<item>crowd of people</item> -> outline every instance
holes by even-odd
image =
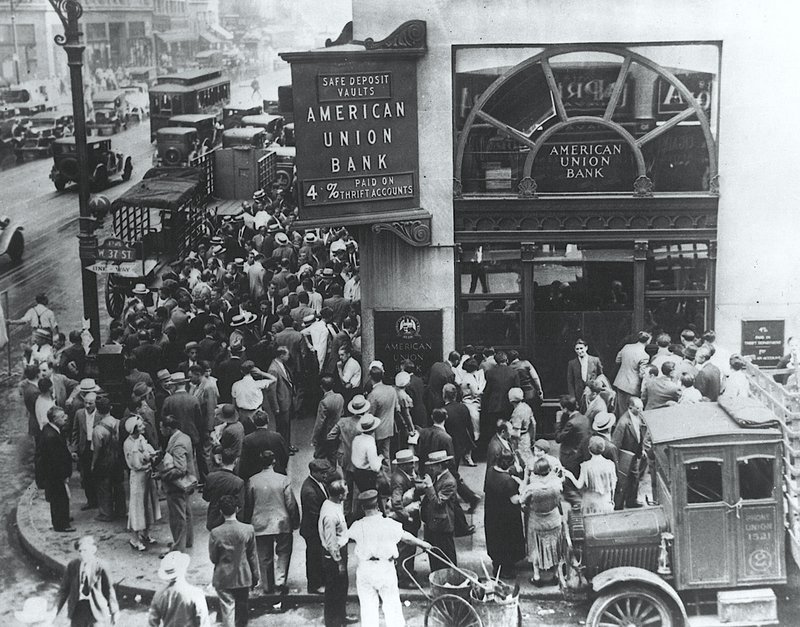
[[[358,244],[345,229],[297,230],[283,210],[281,195],[256,192],[253,205],[160,276],[157,291],[138,283],[100,351],[119,360],[119,376],[92,370],[94,346],[84,331],[61,334],[44,294],[18,322],[33,327],[20,389],[36,449],[36,479],[49,501],[54,531],[72,533],[68,481],[76,463],[85,496],[84,510],[97,509],[98,521],[126,521],[132,552],[147,553],[155,543],[150,531],[166,509],[172,540],[162,556],[160,575],[170,583],[152,600],[150,625],[204,625],[209,618],[203,595],[184,578],[195,536],[190,495],[198,492],[208,504],[205,524],[223,625],[246,625],[250,590],[274,596],[274,611],[284,611],[289,601],[288,572],[297,530],[305,543],[306,592],[325,595],[325,625],[344,625],[356,619],[346,614],[348,545],[353,542],[362,625],[376,624],[380,605],[388,626],[404,624],[398,588],[414,588],[419,549],[426,551],[431,572],[459,564],[455,538],[475,533],[471,518],[483,498],[486,547],[496,576],[513,578],[529,562],[535,585],[548,580],[562,556],[565,503],[588,513],[641,506],[638,482],[647,470],[650,442],[642,412],[675,403],[714,401],[721,395],[747,395],[744,360],[716,345],[713,330],[698,337],[687,329],[676,344],[669,336],[639,333],[619,351],[615,379],[582,339],[575,343],[576,357],[567,366],[568,393],[560,398],[554,441],[537,437],[545,391],[534,365],[515,351],[467,346],[420,373],[409,359],[393,377],[378,360],[362,366]],[[104,570],[95,568],[95,542],[89,537],[77,547],[95,571],[78,565],[67,570],[61,596],[75,625],[92,624],[118,611]],[[313,457],[298,495],[293,491],[288,462],[299,449],[291,437],[309,435]],[[483,485],[468,485],[459,469],[486,461]],[[78,577],[77,599],[70,580]],[[93,593],[83,593],[85,576]]]

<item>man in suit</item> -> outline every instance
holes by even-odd
[[[567,373],[568,395],[573,397],[581,403],[584,397],[585,384],[603,374],[603,369],[602,364],[599,358],[588,354],[588,345],[584,339],[579,339],[575,341],[574,349],[577,357],[568,362]]]
[[[710,345],[702,345],[697,351],[695,362],[698,371],[696,376],[694,385],[701,393],[703,397],[711,401],[717,401],[719,397],[721,389],[721,374],[719,368],[709,360],[714,356],[714,348]]]
[[[626,473],[627,479],[622,487],[619,483],[615,498],[615,509],[634,508],[643,506],[638,500],[638,490],[640,480],[647,468],[647,455],[651,447],[650,435],[642,416],[643,408],[642,400],[636,397],[629,398],[628,410],[619,420],[612,434],[612,442],[620,452],[620,464],[625,457],[632,458],[629,468],[620,468],[621,475]],[[627,457],[622,453],[627,452]]]
[[[299,450],[291,444],[291,426],[295,411],[295,389],[292,374],[289,370],[288,365],[290,355],[288,347],[279,345],[276,350],[276,355],[269,367],[268,373],[276,378],[276,382],[267,389],[267,400],[271,411],[275,419],[276,430],[283,438],[289,448],[290,456]]]
[[[336,454],[326,437],[342,416],[345,402],[343,396],[333,391],[334,381],[332,375],[323,375],[320,380],[320,384],[323,394],[318,406],[316,419],[312,436],[312,443],[314,447],[314,458],[327,460],[335,464]]]
[[[260,410],[255,413],[253,420],[256,430],[244,437],[239,465],[239,474],[242,479],[247,480],[261,470],[261,457],[265,451],[269,450],[274,454],[275,460],[274,467],[276,472],[286,475],[289,457],[288,447],[280,434],[269,430],[269,416],[264,410]]]
[[[171,374],[169,386],[170,395],[166,398],[162,407],[162,416],[172,415],[178,420],[181,431],[189,437],[193,447],[193,458],[200,463],[198,470],[201,474],[197,479],[203,480],[208,471],[202,456],[201,434],[206,432],[207,424],[198,398],[190,394],[187,390],[188,379],[182,371]]]
[[[244,354],[244,349],[241,343],[234,343],[229,348],[230,353],[228,357],[221,360],[213,371],[214,376],[217,378],[217,386],[219,393],[219,401],[225,403],[232,403],[232,390],[233,384],[241,378],[241,366]]]
[[[206,376],[206,369],[198,362],[189,367],[188,375],[189,379],[189,393],[197,399],[200,404],[202,416],[202,428],[200,432],[200,438],[204,468],[208,472],[212,465],[211,440],[211,433],[216,425],[216,409],[219,399],[218,387]]]
[[[442,389],[446,383],[455,383],[455,374],[453,370],[460,362],[460,356],[456,351],[452,351],[449,355],[447,361],[437,362],[432,365],[429,372],[426,399],[426,404],[429,414],[433,409],[445,406],[442,394]]]
[[[444,450],[450,455],[454,455],[454,447],[452,438],[446,430],[445,424],[448,415],[444,408],[437,408],[431,413],[432,426],[423,428],[419,430],[419,438],[416,446],[415,451],[420,461],[420,467],[424,468],[427,461],[428,454],[433,451]]]
[[[615,413],[619,417],[627,410],[629,398],[633,396],[639,397],[641,393],[641,386],[650,357],[645,348],[650,341],[651,335],[644,331],[639,331],[636,342],[624,345],[615,358],[619,365],[619,369],[613,385],[617,392]]]
[[[64,605],[67,604],[67,614],[73,625],[99,624],[116,624],[119,616],[119,608],[113,583],[104,565],[97,557],[97,546],[93,536],[87,535],[74,542],[75,549],[79,551],[80,557],[69,562],[61,580],[56,607],[56,615],[60,612]]]
[[[560,400],[561,412],[556,427],[556,441],[561,445],[559,453],[560,462],[563,467],[569,470],[577,477],[580,473],[580,464],[589,459],[588,442],[591,435],[591,426],[588,419],[578,411],[576,399],[570,396],[562,396]],[[570,481],[564,483],[564,498],[572,504],[580,503],[580,496]]]
[[[333,322],[338,325],[341,325],[349,310],[350,306],[350,302],[343,297],[342,292],[342,288],[338,283],[331,286],[329,297],[323,300],[323,307],[329,307],[333,313]]]
[[[383,383],[384,370],[382,362],[372,362],[369,371],[369,376],[372,383],[372,388],[367,398],[371,407],[371,413],[379,418],[381,422],[375,435],[378,454],[387,460],[391,460],[390,449],[390,442],[395,432],[395,412],[398,402],[397,391],[393,386]]]
[[[486,372],[486,385],[482,397],[480,439],[484,448],[495,431],[495,426],[499,420],[507,420],[511,417],[512,407],[508,399],[508,393],[511,388],[520,387],[519,374],[515,369],[508,365],[508,359],[506,353],[499,350],[495,355],[496,365]]]
[[[319,519],[321,506],[328,496],[326,481],[333,471],[331,464],[325,459],[313,459],[309,464],[309,475],[303,482],[300,493],[302,516],[300,527],[300,534],[306,542],[306,570],[307,590],[309,594],[322,594],[320,588],[324,585],[323,570],[323,559],[324,553],[319,532]]]
[[[484,480],[484,485],[490,471],[498,462],[501,455],[504,451],[513,453],[511,442],[511,425],[509,421],[502,420],[497,423],[495,427],[494,434],[487,446],[485,475]]]
[[[410,380],[405,390],[412,401],[413,405],[410,410],[413,423],[418,427],[425,427],[430,426],[430,419],[424,402],[425,396],[425,385],[423,380],[416,374],[417,370],[413,361],[409,359],[402,361],[401,368],[410,375]]]
[[[36,452],[39,458],[39,466],[42,470],[46,495],[49,500],[52,526],[56,532],[74,532],[75,530],[70,524],[70,503],[67,483],[72,473],[72,457],[62,430],[67,426],[67,416],[63,409],[57,406],[52,406],[47,412],[48,421],[42,428]]]
[[[78,382],[60,373],[54,371],[49,362],[45,361],[39,364],[39,374],[40,378],[49,378],[52,382],[52,393],[55,404],[64,409],[70,411],[69,407],[70,403],[68,399],[71,399],[77,388]]]
[[[163,435],[167,440],[166,452],[170,454],[173,462],[172,466],[163,470],[160,475],[164,481],[169,517],[169,524],[173,540],[171,550],[184,552],[193,545],[193,526],[192,511],[188,501],[189,495],[179,482],[184,481],[192,476],[196,477],[196,466],[191,439],[180,430],[180,423],[174,415],[165,415],[162,419],[161,427]]]
[[[248,624],[249,598],[249,590],[259,585],[259,562],[257,553],[255,532],[252,525],[240,522],[236,518],[238,504],[236,496],[226,495],[220,498],[219,508],[224,520],[222,524],[212,529],[209,538],[209,557],[214,566],[212,582],[219,600],[221,624],[227,627],[243,627]]]
[[[680,387],[672,378],[675,367],[674,361],[664,361],[661,367],[661,375],[648,381],[643,387],[641,399],[647,411],[667,406],[671,402],[677,402],[680,397]]]
[[[245,487],[244,480],[235,473],[235,464],[238,458],[233,450],[223,448],[219,457],[222,466],[208,473],[202,493],[203,498],[208,504],[206,520],[206,527],[209,532],[225,522],[225,517],[221,510],[221,499],[229,495],[234,497],[240,510],[244,511],[244,503]]]
[[[445,421],[445,429],[451,437],[454,457],[451,467],[451,471],[457,481],[459,497],[470,506],[467,513],[474,513],[480,500],[480,496],[475,493],[463,480],[459,472],[460,462],[471,452],[475,445],[473,427],[469,411],[463,403],[457,400],[457,387],[452,384],[446,384],[443,389],[443,396],[445,403],[444,410],[447,414]]]
[[[97,507],[97,496],[96,479],[92,472],[92,459],[93,455],[92,436],[96,419],[96,405],[97,395],[95,391],[84,394],[83,400],[84,406],[76,412],[72,428],[71,441],[72,450],[77,458],[78,467],[81,477],[81,484],[84,490],[87,502],[81,509],[85,511]]]
[[[397,451],[395,458],[395,469],[391,477],[391,509],[390,516],[402,524],[403,530],[416,537],[421,526],[420,512],[421,500],[421,493],[417,486],[418,477],[416,471],[416,464],[419,460],[409,448]],[[407,589],[416,588],[412,581],[415,577],[415,569],[413,556],[416,551],[416,547],[401,542],[398,546],[398,557],[395,563],[399,587]],[[406,574],[406,568],[411,575]]]
[[[445,450],[430,451],[426,464],[426,475],[423,480],[423,494],[421,508],[421,515],[424,526],[424,539],[443,553],[453,564],[458,565],[454,540],[455,522],[455,510],[458,506],[457,501],[457,482],[448,469],[448,463],[454,457]],[[429,553],[430,569],[432,571],[450,567],[445,562]]]

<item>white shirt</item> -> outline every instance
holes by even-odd
[[[398,557],[397,545],[403,536],[402,523],[389,518],[385,518],[380,515],[370,515],[354,522],[348,532],[349,538],[355,541],[356,545],[354,553],[358,558],[360,564],[373,558],[387,560]]]
[[[48,410],[56,404],[52,397],[44,397],[40,395],[36,398],[35,407],[35,414],[40,430],[49,422],[47,415]]]
[[[579,357],[579,361],[581,369],[581,377],[584,382],[588,382],[588,355],[584,355],[583,357]]]
[[[90,413],[85,411],[85,425],[89,447],[90,450],[93,450],[93,442],[91,436],[93,432],[96,413],[96,410]]]
[[[344,367],[339,370],[340,377],[346,388],[348,383],[350,384],[349,388],[358,388],[361,383],[361,378],[362,374],[360,366],[356,360],[350,357],[344,365]]]
[[[340,549],[347,545],[349,538],[347,526],[342,504],[331,501],[326,499],[321,506],[319,515],[318,530],[321,542],[323,547],[331,556],[337,562],[341,560]]]
[[[33,307],[28,309],[21,319],[29,324],[33,328],[47,328],[54,329],[58,326],[54,314],[49,308],[42,304],[38,304]]]
[[[268,387],[272,380],[266,379],[256,380],[249,374],[239,381],[235,382],[232,387],[231,393],[235,406],[242,409],[250,411],[255,410],[260,408],[263,402],[263,395],[262,391]]]
[[[320,370],[323,368],[327,350],[327,344],[329,333],[326,323],[322,320],[317,320],[307,328],[303,329],[302,334],[310,337],[312,345],[316,353]]]
[[[356,280],[356,277],[352,277],[344,284],[343,297],[346,299],[352,301],[357,301],[361,300],[361,291],[360,280]]]
[[[375,438],[371,434],[358,434],[353,440],[351,447],[351,459],[352,463],[355,468],[364,470],[368,469],[377,472],[381,467],[381,458],[378,456]]]

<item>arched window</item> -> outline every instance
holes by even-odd
[[[456,137],[454,168],[455,196],[476,194],[513,195],[530,198],[539,194],[632,193],[646,196],[656,192],[716,192],[717,156],[715,140],[719,50],[715,44],[617,46],[613,45],[582,44],[534,48],[469,48],[457,51],[454,110]]]

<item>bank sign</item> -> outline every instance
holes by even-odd
[[[369,214],[419,207],[416,64],[412,59],[361,59],[351,61],[339,59],[292,64],[292,75],[300,203],[304,219],[316,219],[358,214]]]

